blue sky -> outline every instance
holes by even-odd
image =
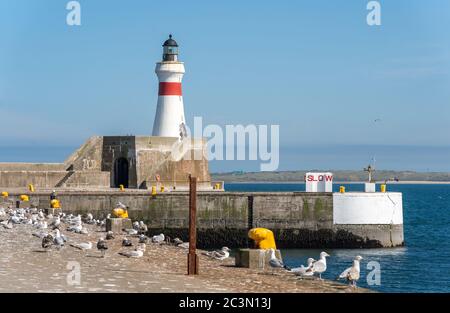
[[[80,0],[82,11],[82,26],[69,28],[66,23],[66,1],[0,0],[0,110],[1,114],[0,161],[26,160],[42,161],[39,156],[62,160],[70,150],[84,142],[89,136],[125,134],[147,135],[151,133],[157,98],[157,80],[153,66],[161,57],[161,44],[171,32],[180,45],[180,57],[186,67],[183,89],[187,122],[192,125],[193,116],[203,116],[204,123],[225,124],[280,124],[280,169],[335,168],[361,168],[375,155],[380,168],[450,171],[450,2],[445,0],[381,0],[382,26],[369,27],[366,23],[366,0],[266,1],[130,1]],[[212,170],[255,170],[255,163],[212,162]],[[48,156],[36,150],[41,146],[57,149]],[[27,152],[6,152],[12,147],[28,148]]]

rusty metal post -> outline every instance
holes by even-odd
[[[189,241],[188,264],[188,275],[194,275],[198,274],[199,261],[198,257],[196,253],[196,209],[197,187],[197,178],[190,175],[189,178],[189,223]]]

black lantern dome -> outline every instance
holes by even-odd
[[[173,39],[172,40],[172,35],[170,34],[168,39],[164,42],[163,47],[163,61],[177,61],[178,59],[178,46],[177,42]]]

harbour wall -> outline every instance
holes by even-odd
[[[370,248],[403,246],[403,223],[374,223],[356,224],[346,220],[344,224],[336,223],[336,211],[333,193],[279,192],[199,192],[197,200],[197,215],[198,247],[205,248],[225,246],[234,247],[246,247],[250,245],[247,235],[248,230],[254,227],[269,228],[274,232],[277,244],[281,248]],[[145,221],[149,227],[149,235],[163,233],[173,238],[178,237],[184,240],[188,239],[189,211],[189,195],[185,192],[160,193],[154,199],[148,192],[135,190],[123,192],[113,190],[109,191],[60,191],[58,195],[63,207],[63,211],[81,214],[91,212],[97,217],[102,218],[109,214],[119,200],[129,207],[130,218]],[[49,208],[49,192],[36,192],[31,195],[31,203],[43,209]],[[12,200],[20,194],[10,194]],[[341,200],[340,211],[344,210]]]

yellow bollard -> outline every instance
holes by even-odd
[[[2,194],[1,194],[4,199],[8,198],[9,197],[9,193],[7,192],[2,192]]]
[[[220,187],[220,183],[216,183],[215,186],[214,190],[215,189],[217,190],[222,189]]]
[[[264,228],[254,228],[249,230],[248,235],[250,239],[254,240],[256,248],[265,250],[270,249],[276,249],[275,239],[272,231],[268,229]]]
[[[340,186],[339,192],[341,193],[345,193],[345,187],[344,186]]]
[[[161,192],[164,192],[164,186],[162,185],[160,189]]]
[[[386,184],[381,184],[380,187],[382,193],[385,193],[386,191]]]
[[[34,192],[35,190],[34,185],[33,184],[29,184],[28,187],[28,188],[30,192]]]
[[[112,210],[112,216],[115,218],[128,218],[128,210],[126,209],[120,208],[116,208]]]
[[[51,200],[50,204],[52,209],[60,209],[61,207],[60,201],[58,199],[55,199]]]
[[[125,189],[124,185],[122,184],[120,184],[119,187],[120,191],[124,191]]]
[[[152,186],[152,190],[151,195],[154,197],[156,197],[157,193],[156,186]]]
[[[28,202],[29,200],[29,196],[27,195],[20,195],[20,200],[24,202]]]

